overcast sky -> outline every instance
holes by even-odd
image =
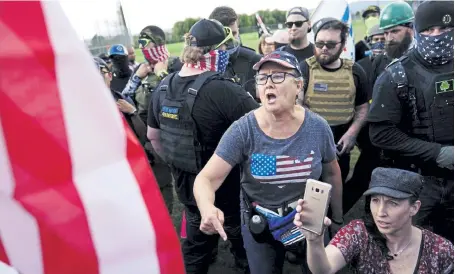
[[[235,9],[238,14],[244,13],[251,14],[259,10],[274,9],[287,10],[295,6],[299,6],[303,5],[309,9],[314,9],[321,0],[285,0],[281,1],[273,0],[231,0],[227,1],[201,0],[194,1],[188,0],[122,0],[127,23],[132,33],[137,34],[145,25],[156,25],[166,30],[172,28],[175,22],[183,20],[189,17],[208,17],[212,10],[216,7],[222,5],[227,5]],[[118,0],[60,0],[61,5],[78,34],[85,38],[91,38],[98,30],[106,31],[106,24],[103,22],[111,18],[115,18],[116,7]],[[348,2],[352,2],[356,0],[348,0]]]

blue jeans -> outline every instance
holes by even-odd
[[[242,220],[241,231],[251,274],[281,274],[284,265],[286,249],[281,242],[272,239],[264,243],[259,243],[255,241],[248,227],[249,221],[249,216],[242,208]],[[302,273],[311,273],[308,268],[306,261],[306,253],[303,249],[300,253],[303,258],[299,258],[305,262],[301,265]],[[326,231],[324,238],[325,244],[328,244],[329,240],[328,232]],[[305,249],[306,245],[301,243],[301,248]]]

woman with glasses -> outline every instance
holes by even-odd
[[[250,269],[252,274],[273,273],[281,273],[287,249],[302,243],[303,236],[297,233],[292,222],[297,200],[303,196],[307,179],[318,179],[322,176],[323,180],[333,185],[331,208],[335,217],[342,218],[341,197],[342,189],[340,173],[336,158],[336,150],[332,134],[327,122],[317,115],[296,104],[296,97],[303,85],[301,74],[297,59],[292,55],[283,51],[275,51],[261,59],[253,68],[258,71],[255,79],[262,106],[233,123],[223,136],[214,154],[196,178],[194,186],[194,194],[202,217],[200,230],[207,234],[219,234],[226,240],[224,211],[216,206],[215,192],[220,188],[224,187],[223,180],[234,166],[241,165],[242,169],[241,190],[241,211],[242,225],[241,229]]]
[[[178,198],[185,208],[187,237],[183,243],[182,250],[187,274],[196,273],[207,273],[212,259],[212,250],[217,248],[219,235],[206,235],[199,230],[201,217],[193,195],[193,188],[195,177],[213,154],[216,146],[224,133],[232,123],[258,106],[254,99],[239,85],[222,77],[227,65],[229,56],[227,48],[231,47],[235,40],[230,29],[215,20],[202,19],[193,25],[185,38],[185,46],[180,57],[184,64],[179,72],[168,75],[153,94],[148,113],[148,137],[154,149],[171,167]],[[225,212],[226,231],[229,236],[236,264],[246,272],[248,268],[242,239],[240,233],[240,209],[239,190],[240,169],[236,167],[222,179],[226,185],[217,192],[217,206]]]

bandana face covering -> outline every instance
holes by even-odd
[[[430,64],[435,65],[441,65],[446,63],[453,59],[454,47],[453,39],[454,31],[453,30],[440,34],[441,35],[434,36],[419,34],[421,33],[416,34],[416,40],[417,42],[416,47],[418,52],[422,57],[426,61]]]
[[[151,64],[155,64],[159,62],[163,62],[167,59],[168,59],[170,54],[169,53],[165,45],[159,45],[161,46],[157,46],[150,48],[142,48],[142,52],[143,54],[145,59]]]
[[[377,42],[369,45],[373,54],[373,56],[376,56],[384,52],[385,48],[385,44],[382,42]]]
[[[195,68],[197,68],[204,71],[215,71],[223,73],[225,72],[228,62],[229,58],[229,54],[227,51],[217,50],[211,50],[211,51],[203,55],[196,64],[185,64],[185,66]]]

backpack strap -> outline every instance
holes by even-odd
[[[194,125],[193,130],[193,135],[195,139],[195,147],[197,158],[196,156],[197,162],[197,167],[202,170],[202,159],[201,154],[205,149],[202,144],[199,137],[199,132],[197,128],[197,125],[192,114],[194,103],[199,91],[204,84],[209,81],[209,79],[213,78],[216,76],[220,76],[219,72],[208,71],[203,73],[199,75],[196,79],[190,86],[188,89],[188,96],[186,96],[186,101],[189,111],[190,115],[193,120]]]
[[[408,57],[403,55],[401,58],[393,60],[385,69],[391,74],[392,80],[396,85],[398,96],[400,100],[403,104],[409,108],[410,114],[413,121],[419,122],[419,119],[417,113],[416,96],[414,88],[409,88],[408,79],[406,72],[401,62]]]
[[[168,91],[169,88],[170,90],[170,84],[172,80],[177,72],[173,72],[165,77],[160,83],[156,89],[157,93],[158,91],[159,100],[157,101],[157,105],[154,105],[153,108],[154,113],[155,117],[156,120],[159,121],[158,116],[159,118],[160,108],[161,110],[160,105],[161,103],[164,99]]]

